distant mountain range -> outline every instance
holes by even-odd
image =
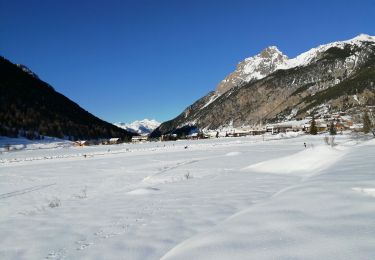
[[[155,137],[193,127],[204,129],[217,129],[228,126],[238,127],[243,126],[251,126],[290,119],[299,119],[315,113],[319,107],[324,106],[330,111],[349,110],[356,107],[370,105],[375,105],[375,37],[362,34],[353,39],[325,44],[312,49],[294,58],[290,59],[274,46],[269,47],[253,57],[247,58],[239,63],[234,71],[227,76],[218,84],[217,88],[188,107],[177,117],[160,125],[151,135]]]
[[[149,134],[157,128],[161,123],[153,119],[149,120],[150,119],[146,119],[142,120],[138,120],[128,124],[126,123],[117,123],[113,124],[115,125],[126,130],[130,132],[135,133],[142,135],[147,135]]]
[[[66,138],[73,140],[80,139],[92,139],[118,137],[128,141],[135,134],[115,126],[96,117],[83,109],[78,105],[63,95],[57,92],[47,83],[39,79],[37,75],[25,66],[21,65],[17,65],[0,56],[0,136],[6,136],[11,137],[24,136],[31,139],[46,136]]]

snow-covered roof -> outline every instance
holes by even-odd
[[[147,136],[141,135],[139,136],[133,136],[132,138],[133,140],[146,139],[149,137]]]

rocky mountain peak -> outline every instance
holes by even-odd
[[[283,53],[275,46],[270,46],[262,50],[259,54],[260,57],[264,59],[269,59],[276,56],[278,57],[282,57],[283,55]]]
[[[218,84],[217,88],[217,92],[220,94],[224,93],[230,89],[234,87],[254,80],[258,80],[267,76],[276,70],[281,67],[286,66],[288,59],[288,57],[281,52],[276,46],[270,46],[261,51],[260,53],[252,57],[247,58],[239,63],[235,71],[230,74],[222,81]]]

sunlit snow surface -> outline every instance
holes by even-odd
[[[51,148],[2,152],[0,158],[0,259],[223,259],[372,259],[375,254],[375,178],[374,171],[375,141],[354,140],[350,135],[336,137],[337,145],[332,148],[325,145],[322,136],[301,136],[294,138],[279,135],[263,137],[225,138],[210,140],[84,147],[57,146]]]

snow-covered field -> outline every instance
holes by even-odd
[[[207,140],[83,147],[73,147],[63,143],[42,149],[24,149],[0,153],[0,259],[225,259],[374,259],[375,252],[375,140],[361,140],[350,135],[336,136],[337,145],[333,147],[325,145],[322,136],[279,136],[228,138]]]

